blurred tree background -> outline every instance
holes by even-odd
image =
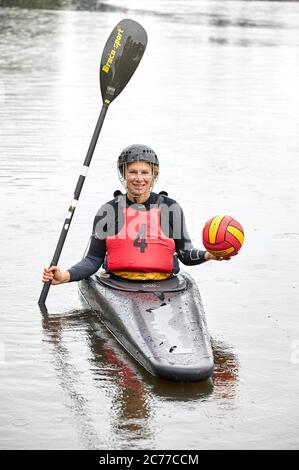
[[[88,10],[102,11],[111,10],[111,7],[107,3],[100,0],[0,0],[0,7],[13,7],[33,9],[54,9],[52,10],[61,9]]]

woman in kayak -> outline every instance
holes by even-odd
[[[117,165],[120,179],[126,190],[125,196],[118,190],[114,195],[114,199],[102,206],[94,219],[93,230],[87,254],[81,261],[66,271],[61,270],[57,265],[44,269],[42,280],[46,282],[51,281],[53,285],[80,280],[88,277],[95,273],[102,266],[111,274],[125,279],[145,281],[166,279],[179,272],[178,258],[184,265],[197,265],[209,260],[221,260],[207,251],[202,251],[194,248],[187,231],[183,212],[179,204],[164,192],[159,194],[152,192],[153,187],[157,180],[159,172],[159,161],[154,151],[148,146],[135,144],[125,148],[119,156]]]

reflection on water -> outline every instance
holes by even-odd
[[[227,399],[232,399],[236,394],[238,385],[239,373],[239,369],[240,367],[238,359],[232,348],[220,341],[213,339],[212,343],[215,365],[214,373],[213,375],[214,391],[217,396]]]
[[[154,400],[161,400],[176,403],[198,403],[217,397],[221,399],[232,400],[235,396],[238,377],[238,362],[232,350],[222,342],[213,341],[213,349],[215,357],[215,371],[213,379],[199,383],[175,383],[164,381],[152,376],[130,357],[100,322],[95,313],[88,311],[72,311],[62,315],[49,315],[43,319],[44,339],[51,347],[51,353],[61,388],[67,395],[71,403],[71,407],[75,420],[80,441],[84,448],[103,448],[103,443],[98,435],[97,422],[93,422],[94,409],[91,396],[89,401],[87,396],[79,392],[81,382],[85,380],[87,372],[91,374],[93,389],[104,388],[111,398],[110,410],[112,418],[109,446],[117,438],[117,448],[121,448],[121,442],[134,444],[144,440],[150,441],[154,436]],[[80,336],[84,332],[90,353],[88,359],[90,366],[89,371],[78,371],[77,358],[73,358],[68,346],[67,335],[68,331],[77,332]]]
[[[61,378],[60,382],[62,389],[66,392],[71,403],[82,446],[89,449],[94,448],[111,447],[114,439],[126,442],[150,438],[150,431],[148,427],[148,422],[150,415],[149,401],[146,389],[142,381],[127,362],[123,361],[119,353],[113,346],[113,341],[108,332],[102,331],[102,326],[96,323],[92,312],[70,312],[65,315],[49,317],[43,321],[43,325],[46,341],[53,345],[52,352],[53,360],[57,373]],[[97,406],[94,402],[94,397],[87,398],[88,394],[84,396],[77,391],[78,381],[88,381],[87,372],[91,374],[93,389],[101,388],[111,397],[110,412],[112,419],[112,435],[110,439],[109,446],[104,444],[97,434],[102,435],[101,431],[96,429],[98,424],[94,417],[97,413]],[[76,363],[76,358],[72,357],[65,340],[65,333],[76,330],[85,334],[90,353],[88,359],[90,369],[79,372]]]
[[[145,386],[139,376],[135,373],[133,368],[124,360],[118,350],[114,347],[113,342],[107,333],[105,334],[104,328],[96,322],[94,317],[89,317],[89,344],[91,352],[91,357],[90,361],[92,365],[93,375],[93,379],[97,381],[99,386],[103,380],[109,379],[109,383],[116,387],[111,406],[113,418],[113,427],[115,435],[120,435],[122,440],[126,440],[131,439],[135,441],[139,439],[150,438],[149,420],[151,412],[148,395]]]

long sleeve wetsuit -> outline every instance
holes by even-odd
[[[152,192],[148,200],[143,204],[137,204],[132,202],[124,195],[118,196],[101,207],[94,220],[92,233],[88,250],[86,256],[79,262],[68,270],[70,274],[70,282],[77,281],[88,277],[98,271],[104,262],[106,254],[106,237],[116,235],[120,231],[123,224],[122,210],[119,210],[121,204],[127,207],[131,207],[137,210],[148,210],[155,205],[160,208],[161,220],[161,228],[166,236],[173,239],[175,243],[175,249],[177,256],[174,257],[173,273],[179,272],[179,266],[177,261],[177,257],[184,265],[198,265],[205,261],[204,257],[205,251],[199,250],[194,248],[187,231],[183,211],[176,201],[163,194],[157,194]]]

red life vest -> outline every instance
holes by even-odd
[[[147,211],[139,211],[129,207],[124,209],[124,224],[119,233],[113,236],[106,237],[107,261],[107,265],[108,271],[114,271],[123,270],[127,271],[160,272],[172,272],[173,266],[173,257],[175,250],[175,244],[174,240],[166,237],[161,230],[160,215],[160,209],[154,208]]]

